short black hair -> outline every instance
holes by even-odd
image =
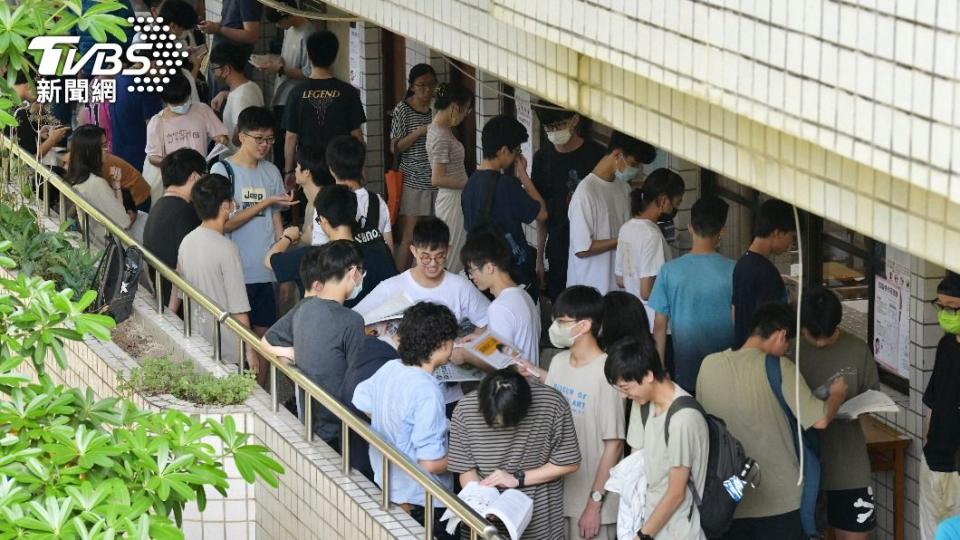
[[[121,189],[121,195],[122,203],[126,212],[137,212],[137,206],[131,192],[127,189]]]
[[[192,148],[182,148],[172,152],[163,158],[160,166],[162,182],[164,187],[177,186],[185,185],[192,174],[197,173],[203,176],[207,171],[207,163],[204,156]]]
[[[650,323],[643,302],[636,296],[625,291],[614,290],[609,292],[603,297],[604,311],[598,340],[601,348],[605,350],[614,343],[627,336],[631,336],[641,340],[653,340],[650,331]]]
[[[238,133],[243,132],[266,129],[276,130],[276,124],[274,116],[268,107],[254,106],[250,106],[239,113],[238,117],[236,129]]]
[[[182,104],[190,99],[192,90],[188,79],[179,69],[169,76],[169,82],[164,84],[163,89],[160,93],[160,97],[163,102],[168,105],[177,105]]]
[[[826,338],[834,334],[842,319],[842,305],[836,294],[828,289],[821,286],[817,286],[804,291],[801,303],[801,324],[813,338]]]
[[[621,382],[641,382],[647,373],[652,373],[656,381],[663,381],[666,376],[666,371],[653,340],[642,340],[630,335],[613,343],[607,350],[607,357],[604,367],[604,373],[609,384],[614,385]]]
[[[529,382],[512,367],[508,367],[488,373],[481,381],[477,390],[478,398],[478,408],[488,426],[492,428],[511,428],[517,426],[527,415],[532,404],[532,393]]]
[[[291,16],[291,13],[290,13],[272,8],[266,8],[264,14],[267,21],[272,23],[276,23],[285,18]],[[295,0],[278,0],[278,3],[297,9],[300,9]]]
[[[209,63],[215,66],[227,66],[233,68],[235,71],[242,72],[249,58],[249,56],[242,47],[238,47],[228,40],[224,40],[211,48]]]
[[[428,362],[431,355],[446,343],[454,340],[457,336],[458,326],[457,320],[449,308],[440,304],[429,302],[419,302],[405,310],[398,329],[399,339],[398,353],[403,364],[411,366],[419,366]]]
[[[310,172],[312,181],[316,187],[333,186],[335,182],[323,158],[322,154],[316,151],[313,147],[306,145],[301,145],[297,148],[295,158],[301,169]]]
[[[541,100],[532,106],[541,124],[545,126],[567,120],[578,114],[574,111],[561,108],[550,102],[545,100]]]
[[[308,56],[312,65],[321,68],[328,68],[335,62],[339,48],[339,42],[335,34],[327,30],[318,30],[309,36],[306,41],[306,47]]]
[[[702,238],[708,238],[718,236],[724,227],[727,219],[729,208],[729,204],[721,198],[713,195],[706,195],[695,202],[692,207],[691,212],[691,225],[695,234]]]
[[[191,193],[191,200],[199,218],[203,221],[217,218],[222,202],[233,200],[233,186],[228,178],[219,174],[206,174],[199,179],[193,187]]]
[[[348,240],[334,240],[308,251],[302,259],[299,270],[301,282],[306,289],[310,289],[314,282],[326,283],[335,280],[339,281],[344,278],[351,267],[356,266],[362,268],[363,259],[352,241]]]
[[[614,131],[611,137],[607,151],[607,155],[618,149],[626,156],[635,158],[640,163],[650,163],[656,158],[656,149],[651,145],[647,143],[636,139],[619,131]]]
[[[351,226],[351,230],[356,227],[357,199],[356,194],[346,186],[336,184],[322,188],[315,198],[314,203],[317,214],[327,220],[333,228],[345,225]]]
[[[465,268],[472,265],[481,268],[487,263],[491,263],[502,271],[509,271],[512,261],[512,253],[502,236],[486,230],[479,230],[469,233],[460,253],[462,262]]]
[[[749,329],[752,336],[756,336],[766,339],[770,337],[776,332],[783,330],[787,331],[787,339],[793,339],[796,334],[796,319],[793,309],[787,304],[779,302],[767,302],[757,307],[750,319]]]
[[[344,180],[362,181],[366,155],[366,145],[351,135],[342,135],[332,139],[328,144],[325,152],[326,162],[335,177]]]
[[[641,188],[637,188],[631,191],[631,214],[636,215],[642,213],[649,205],[657,200],[661,195],[665,195],[670,199],[683,196],[685,189],[685,185],[680,174],[666,168],[659,168],[647,176]]]
[[[434,106],[435,110],[444,110],[453,104],[455,104],[466,107],[472,103],[475,97],[473,91],[466,87],[458,84],[440,83],[435,93],[435,97]]]
[[[767,238],[777,231],[787,233],[796,231],[796,224],[794,220],[793,208],[790,204],[778,199],[771,199],[764,202],[760,207],[757,213],[754,228],[754,238]]]
[[[511,151],[519,147],[528,140],[529,136],[525,127],[513,116],[503,115],[497,115],[484,125],[481,135],[482,157],[485,159],[494,158],[499,150],[504,147]]]
[[[602,324],[604,313],[604,298],[596,288],[580,285],[574,285],[562,291],[555,301],[553,307],[553,318],[569,317],[577,321],[586,320],[591,320],[591,332],[594,338],[598,338]]]
[[[408,88],[405,95],[405,99],[414,95],[412,88],[416,80],[417,79],[426,75],[432,75],[436,79],[437,77],[436,72],[431,65],[424,63],[420,63],[413,66],[410,70],[408,76]]]
[[[162,18],[165,23],[172,23],[186,30],[192,30],[197,26],[199,18],[195,9],[187,2],[183,0],[164,0],[158,12],[158,16]]]
[[[420,219],[414,227],[411,244],[420,249],[434,250],[439,249],[448,249],[450,242],[450,234],[449,227],[440,219],[433,216],[429,216]]]

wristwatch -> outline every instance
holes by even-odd
[[[638,530],[637,533],[637,537],[641,540],[654,540],[654,537],[650,535],[643,533],[642,530]]]
[[[513,476],[517,479],[518,483],[518,488],[521,488],[525,487],[525,475],[524,471],[520,470],[513,473]]]
[[[591,500],[598,503],[602,502],[605,496],[605,492],[598,490],[596,490],[591,492]]]

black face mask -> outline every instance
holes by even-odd
[[[662,213],[659,220],[660,222],[671,221],[678,215],[679,209],[675,208],[671,213]]]

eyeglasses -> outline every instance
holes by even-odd
[[[417,259],[421,264],[426,265],[432,261],[438,264],[443,264],[447,257],[447,251],[442,251],[434,255],[427,252],[421,252],[417,255]]]
[[[567,128],[569,124],[569,120],[560,121],[545,125],[544,126],[545,131],[550,132],[562,130]]]
[[[259,136],[253,135],[249,133],[244,132],[243,134],[254,139],[255,143],[258,145],[264,145],[262,144],[272,145],[277,139],[273,136]]]
[[[956,308],[943,305],[939,300],[935,299],[930,301],[931,305],[939,312],[943,312],[951,316],[956,315],[960,308]]]

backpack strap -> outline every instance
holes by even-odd
[[[234,170],[232,166],[227,159],[223,159],[218,163],[222,163],[227,173],[227,176],[230,182],[233,191],[235,184],[235,175]],[[235,192],[234,195],[235,198]]]
[[[380,213],[379,204],[381,200],[379,194],[368,191],[369,196],[365,221],[363,228],[366,229],[370,226],[375,229],[379,229],[379,221]]]
[[[670,422],[673,416],[682,409],[694,409],[700,412],[706,421],[706,413],[699,402],[691,396],[682,396],[675,399],[665,413],[664,430],[665,444],[669,445],[669,432]],[[691,494],[694,503],[691,507],[688,514],[688,520],[692,520],[692,513],[694,505],[699,508],[702,504],[702,499],[694,481],[692,473],[688,476],[687,487]],[[645,428],[652,405],[652,401],[640,406],[641,422]]]
[[[788,422],[788,426],[792,426],[796,422],[796,418],[786,402],[782,392],[782,375],[780,361],[778,357],[767,354],[765,360],[765,369],[768,382]],[[790,430],[798,460],[800,451],[795,430],[791,428]]]
[[[489,223],[495,198],[495,193],[500,176],[498,173],[489,185],[485,194],[484,203],[481,209],[479,223]]]

